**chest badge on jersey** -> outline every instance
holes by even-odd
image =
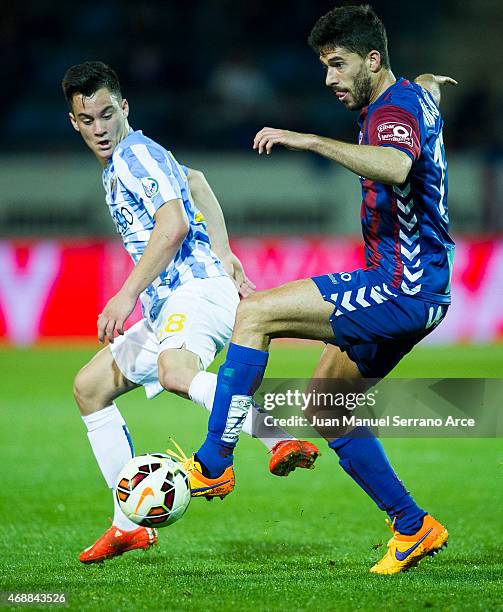
[[[150,177],[141,178],[141,182],[147,197],[151,198],[157,194],[159,190],[159,184],[154,178]]]

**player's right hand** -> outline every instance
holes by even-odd
[[[307,134],[268,127],[265,127],[256,134],[253,143],[253,149],[258,151],[260,155],[264,152],[269,155],[275,145],[281,145],[292,150],[309,150],[312,140],[312,136]]]
[[[124,323],[133,311],[138,297],[132,296],[120,290],[117,294],[108,301],[103,311],[98,317],[97,325],[98,331],[98,339],[100,343],[104,343],[107,337],[110,343],[114,342],[115,331],[120,335],[124,335]]]
[[[255,284],[247,277],[242,264],[238,257],[231,251],[226,257],[222,257],[222,264],[224,268],[234,282],[241,297],[246,298],[254,292],[256,288]]]

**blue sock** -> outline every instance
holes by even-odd
[[[340,465],[371,498],[381,510],[386,511],[392,521],[395,520],[395,529],[404,534],[411,535],[417,532],[422,526],[422,519],[427,513],[419,507],[396,475],[388,460],[382,445],[369,428],[365,427],[358,427],[346,436],[336,439],[328,444],[337,453]]]
[[[205,441],[196,454],[204,469],[206,475],[212,478],[219,476],[233,461],[233,450],[237,443],[245,419],[252,404],[251,398],[262,382],[268,359],[268,352],[231,343],[229,347],[226,360],[219,370],[214,402],[208,425],[208,433]]]

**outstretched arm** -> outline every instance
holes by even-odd
[[[457,81],[448,76],[436,75],[430,73],[426,73],[418,76],[413,80],[431,93],[437,106],[440,106],[441,96],[441,86],[448,84],[454,86],[458,84]]]
[[[230,247],[224,216],[218,200],[206,179],[203,172],[189,168],[188,177],[190,191],[196,205],[207,221],[207,227],[213,250],[221,260],[224,267],[236,284],[242,297],[246,297],[254,291],[255,286],[247,277],[240,261],[232,251]]]
[[[355,145],[311,134],[306,134],[266,127],[255,135],[253,146],[261,155],[264,151],[269,155],[274,145],[281,145],[294,150],[302,150],[314,152],[338,163],[358,175],[374,181],[395,185],[400,185],[405,181],[412,165],[412,160],[407,154],[395,148],[366,145]]]

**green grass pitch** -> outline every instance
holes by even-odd
[[[237,455],[237,490],[224,501],[193,500],[184,519],[160,532],[160,544],[149,552],[137,551],[97,566],[81,566],[76,555],[108,527],[112,501],[92,456],[85,432],[71,396],[73,374],[93,354],[93,348],[50,348],[22,350],[0,349],[1,536],[0,541],[1,591],[66,592],[70,608],[78,610],[392,610],[492,610],[501,609],[501,546],[503,463],[500,439],[395,439],[383,441],[396,470],[420,503],[449,527],[451,544],[445,552],[408,573],[392,577],[370,576],[367,568],[384,553],[388,535],[383,515],[338,466],[335,455],[322,443],[322,455],[314,471],[298,470],[283,480],[268,474],[266,449],[257,441],[243,437]],[[189,452],[203,439],[208,414],[187,401],[165,394],[149,403],[139,389],[118,401],[134,438],[137,453],[165,450],[171,435]],[[395,375],[406,377],[457,376],[496,377],[503,373],[503,346],[443,348],[419,347],[396,369]],[[305,377],[311,372],[320,350],[317,345],[274,345],[269,377]]]

